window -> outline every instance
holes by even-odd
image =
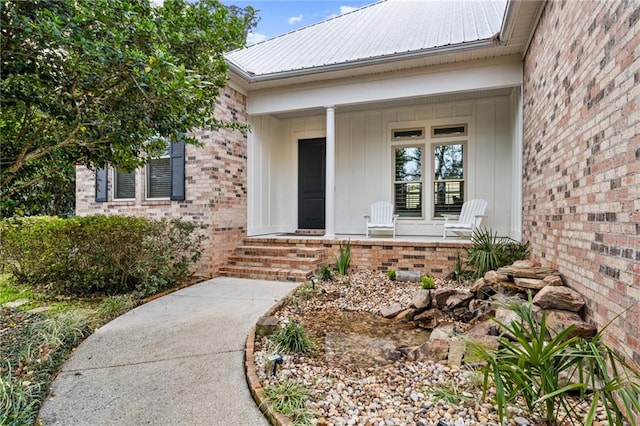
[[[114,168],[114,199],[135,199],[135,171],[127,172]]]
[[[433,126],[431,129],[432,137],[435,138],[442,137],[463,136],[467,135],[467,124],[459,124],[461,125],[445,126]]]
[[[395,140],[419,139],[424,139],[424,128],[414,128],[410,129],[396,129],[392,131],[392,139]]]
[[[443,214],[459,214],[464,200],[464,164],[465,160],[464,153],[464,143],[459,142],[444,144],[434,144],[433,146],[434,208],[434,217],[442,217]]]
[[[147,163],[146,184],[146,193],[148,199],[157,198],[170,198],[171,194],[171,161],[169,151],[169,143],[166,149],[159,158],[153,158]]]
[[[423,148],[420,146],[412,146],[408,147],[394,147],[394,203],[396,207],[396,212],[400,217],[415,218],[422,217],[422,196],[423,192],[422,183],[422,166]]]

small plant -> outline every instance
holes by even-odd
[[[324,265],[320,268],[319,272],[319,276],[321,280],[325,281],[329,281],[333,279],[333,274],[331,270],[328,266]]]
[[[471,400],[472,398],[471,394],[466,393],[459,389],[455,382],[445,382],[428,388],[427,392],[430,396],[430,399],[436,402],[441,401],[449,405],[459,405],[463,402]]]
[[[119,296],[113,296],[105,298],[100,304],[97,309],[99,315],[105,319],[112,319],[134,308],[136,304],[134,298],[130,295],[121,295]]]
[[[387,271],[387,276],[391,281],[395,281],[396,277],[396,270],[392,268]]]
[[[435,282],[434,278],[428,275],[421,277],[421,282],[420,284],[422,289],[424,289],[431,290],[435,288]]]
[[[311,414],[307,406],[310,395],[309,389],[302,384],[291,381],[288,381],[270,385],[264,388],[264,394],[266,399],[272,406],[275,411],[291,418],[294,425],[307,425],[311,424]]]
[[[490,229],[482,228],[478,228],[473,231],[471,239],[471,247],[467,248],[468,263],[474,267],[475,271],[474,277],[477,278],[484,276],[487,271],[494,270],[502,266],[511,264],[515,261],[527,258],[529,254],[529,244],[518,242],[507,237],[500,237]]]
[[[307,353],[313,350],[315,346],[303,325],[295,321],[289,323],[276,334],[270,338],[281,347],[285,351],[289,353]]]
[[[296,294],[303,298],[307,299],[311,299],[314,295],[313,285],[311,281],[308,281],[303,284],[297,289]]]
[[[339,253],[336,260],[336,267],[339,275],[346,275],[349,267],[351,255],[350,241],[349,240],[344,248],[341,242],[339,244]]]
[[[522,397],[530,413],[540,411],[548,424],[566,424],[567,420],[572,424],[592,424],[599,405],[603,407],[610,425],[623,425],[624,414],[633,418],[634,412],[640,412],[640,376],[626,361],[603,342],[603,330],[589,340],[571,336],[575,326],[571,326],[547,339],[550,331],[547,327],[545,313],[537,320],[530,303],[507,305],[520,319],[507,324],[496,321],[514,340],[501,336],[499,349],[492,350],[470,341],[473,355],[486,363],[482,368],[484,376],[483,387],[483,399],[488,389],[490,377],[495,388],[499,417],[504,418],[507,405],[515,400],[518,396]],[[588,391],[593,392],[587,418],[583,419],[578,416],[569,394],[578,392],[583,397]],[[564,385],[561,378],[566,375],[577,378],[577,382]],[[621,405],[616,404],[616,399],[622,401]]]

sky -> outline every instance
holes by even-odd
[[[248,45],[253,44],[312,24],[375,2],[377,0],[319,0],[254,0],[250,1],[225,0],[221,2],[226,5],[235,5],[241,7],[251,6],[259,11],[258,15],[260,19],[257,27],[248,36]]]

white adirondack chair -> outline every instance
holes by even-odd
[[[458,235],[461,235],[467,233],[471,235],[475,228],[479,227],[485,215],[487,204],[486,200],[477,199],[465,201],[459,215],[454,215],[442,214],[445,220],[444,227],[444,232],[443,239],[446,239],[448,230]]]
[[[394,214],[394,208],[393,204],[386,202],[376,202],[371,205],[371,213],[364,215],[366,222],[366,236],[368,239],[370,230],[393,230],[393,238],[395,238],[395,234],[396,220],[398,216]]]

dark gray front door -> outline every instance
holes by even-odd
[[[325,225],[325,172],[326,174],[325,162],[326,138],[316,138],[314,139],[302,139],[298,141],[298,165],[299,169],[298,188],[298,229],[324,229]]]

